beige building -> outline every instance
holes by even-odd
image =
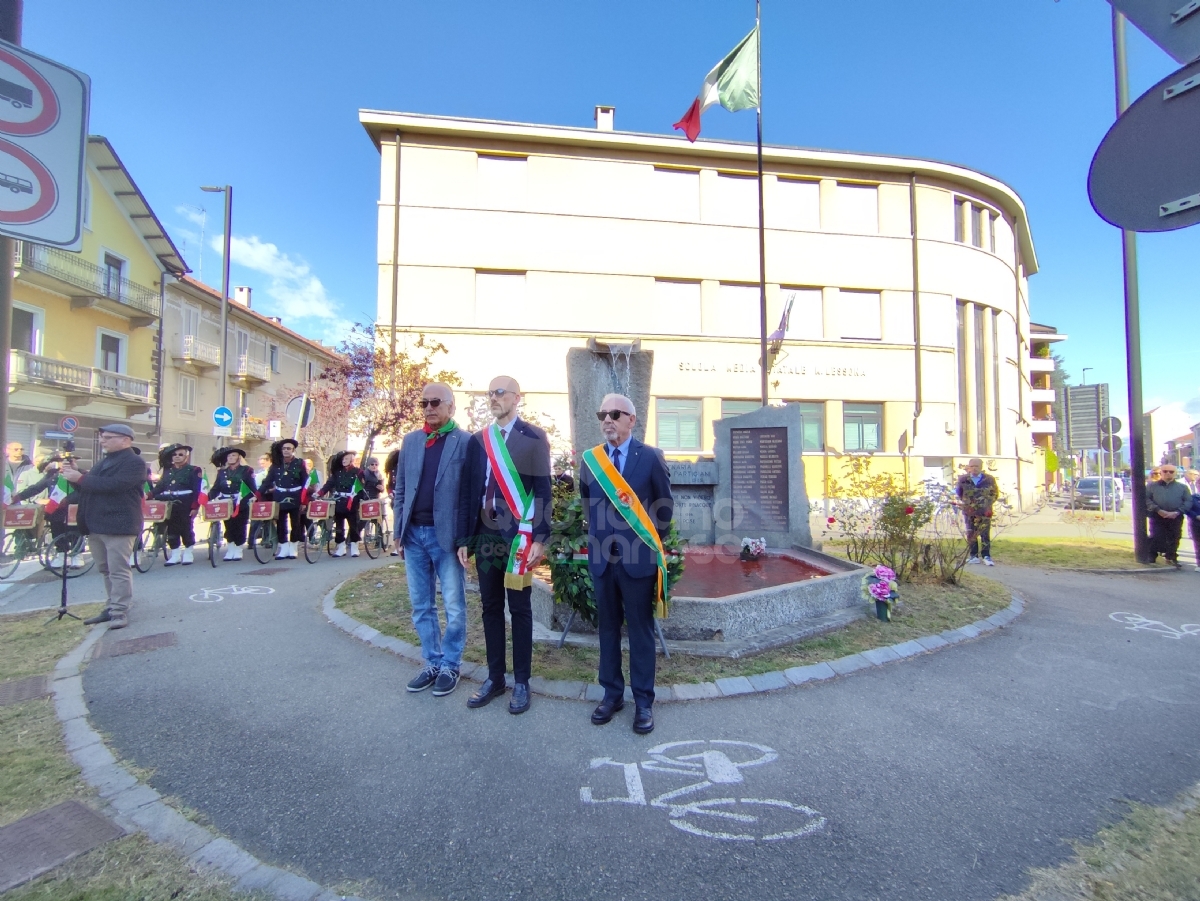
[[[405,343],[422,333],[445,344],[464,385],[460,407],[501,371],[519,378],[530,406],[569,430],[565,353],[593,338],[621,343],[637,340],[655,355],[646,437],[677,459],[712,453],[714,420],[754,407],[759,396],[757,187],[754,146],[611,131],[362,111],[359,118],[380,152],[378,327]],[[819,500],[847,454],[872,453],[879,468],[905,472],[911,479],[950,478],[970,456],[981,456],[1007,491],[1029,503],[1044,483],[1045,462],[1034,436],[1028,279],[1038,268],[1023,202],[1005,183],[961,166],[889,156],[764,147],[768,326],[774,331],[787,303],[792,308],[780,359],[770,373],[771,401],[802,403],[807,490]]]
[[[235,414],[231,437],[214,437],[213,410],[220,405],[220,292],[189,277],[168,283],[163,310],[162,399],[162,443],[179,442],[194,446],[196,463],[205,462],[214,447],[236,443],[247,449],[252,465],[271,442],[268,430],[273,400],[278,409],[289,397],[302,395],[306,385],[338,357],[330,348],[305,338],[285,327],[281,321],[252,310],[250,288],[235,288],[228,312],[226,403]]]

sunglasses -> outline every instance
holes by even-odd
[[[612,410],[608,411],[600,411],[596,413],[597,418],[600,422],[604,422],[606,418],[610,418],[614,421],[619,420],[622,415],[632,416],[633,414],[620,410]]]
[[[506,389],[501,388],[501,389],[488,390],[487,395],[490,398],[498,398],[504,396],[510,392]]]
[[[418,402],[420,407],[423,409],[428,408],[438,408],[443,401],[439,398],[434,398],[432,399],[422,399]]]

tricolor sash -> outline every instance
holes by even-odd
[[[660,620],[667,617],[666,597],[667,573],[665,552],[657,530],[639,499],[615,467],[603,444],[583,451],[583,461],[612,505],[620,514],[633,531],[656,555],[657,574],[656,615]]]
[[[528,553],[533,540],[534,497],[526,490],[501,434],[500,427],[494,423],[482,431],[483,445],[491,467],[492,475],[508,506],[518,521],[518,530],[511,547],[503,583],[506,588],[521,589],[532,585],[532,573],[529,569]]]

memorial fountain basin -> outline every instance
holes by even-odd
[[[682,641],[729,641],[751,639],[769,630],[796,625],[850,608],[866,608],[861,592],[862,566],[806,548],[769,549],[765,558],[749,562],[740,561],[737,549],[725,547],[688,547],[686,570],[672,593],[668,617],[660,622],[665,637]],[[570,610],[553,602],[550,585],[537,579],[533,589],[534,618],[549,628],[562,630]]]

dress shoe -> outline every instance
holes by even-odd
[[[654,725],[652,712],[652,708],[648,707],[637,707],[635,713],[633,724],[633,731],[638,734],[648,734],[653,731]]]
[[[494,698],[505,693],[506,685],[503,680],[498,681],[488,678],[468,700],[468,707],[474,709],[486,706]]]
[[[529,709],[530,703],[530,694],[528,684],[519,682],[514,684],[512,696],[509,703],[509,713],[515,715],[520,714]]]
[[[102,623],[109,622],[111,618],[111,613],[108,608],[104,608],[101,612],[91,617],[87,618],[83,621],[85,625],[94,625]]]
[[[110,630],[116,630],[124,628],[128,625],[126,612],[111,612],[108,628]]]
[[[624,699],[619,699],[612,701],[605,699],[596,707],[591,716],[592,723],[596,725],[603,725],[609,722],[617,712],[623,709],[624,705]]]

